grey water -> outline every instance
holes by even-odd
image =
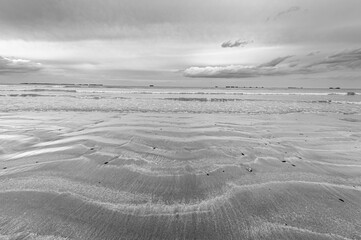
[[[104,86],[88,87],[73,85],[28,85],[0,85],[0,111],[4,112],[19,111],[81,111],[118,112],[137,112],[202,113],[235,113],[258,114],[284,114],[297,112],[310,113],[328,113],[361,114],[361,89],[309,89],[269,88],[247,89],[241,88],[237,89],[215,88],[170,88],[110,87]]]

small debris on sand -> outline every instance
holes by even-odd
[[[294,164],[290,164],[294,167],[296,167],[296,165]]]
[[[94,147],[93,147],[91,148],[90,149],[90,150],[94,150]]]
[[[3,169],[7,169],[7,167],[3,167]]]
[[[286,161],[284,160],[282,160],[282,163],[286,163]]]
[[[344,202],[344,200],[340,198],[339,197],[339,201]]]
[[[245,169],[250,172],[254,171],[253,170],[252,168],[248,167]]]
[[[240,154],[243,156],[246,154],[242,153]]]
[[[155,148],[157,147],[153,147],[153,150],[157,149]]]
[[[209,173],[205,174],[208,176],[209,176]]]
[[[108,164],[110,162],[104,162],[104,164]]]

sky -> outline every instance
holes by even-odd
[[[361,1],[355,0],[178,0],[0,0],[0,83],[42,82],[61,83],[97,83],[113,85],[144,86],[151,84],[158,86],[202,86],[207,87],[228,85],[278,87],[330,87],[361,88]]]

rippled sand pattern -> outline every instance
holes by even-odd
[[[203,239],[361,239],[361,119],[359,115],[321,114],[252,115],[165,113],[156,113],[28,112],[9,113],[0,114],[0,239]]]

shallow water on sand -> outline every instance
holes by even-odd
[[[130,93],[119,96],[119,92],[103,94],[103,99],[60,96],[1,96],[0,133],[0,239],[361,239],[361,116],[358,104],[336,103],[331,101],[346,101],[349,96],[341,95],[296,95],[292,97],[281,95],[243,95],[218,94],[217,99],[240,99],[228,101],[195,100],[185,100],[173,93],[170,100],[167,93],[154,94],[134,93]],[[356,96],[347,100],[358,101]]]
[[[193,89],[161,88],[156,89],[144,88],[114,88],[100,87],[96,88],[67,86],[15,85],[0,85],[0,111],[4,112],[15,111],[82,111],[87,112],[91,111],[106,112],[141,112],[186,113],[235,113],[258,114],[282,114],[298,112],[311,113],[328,113],[361,114],[361,90],[309,89]],[[346,95],[352,91],[356,95]]]

